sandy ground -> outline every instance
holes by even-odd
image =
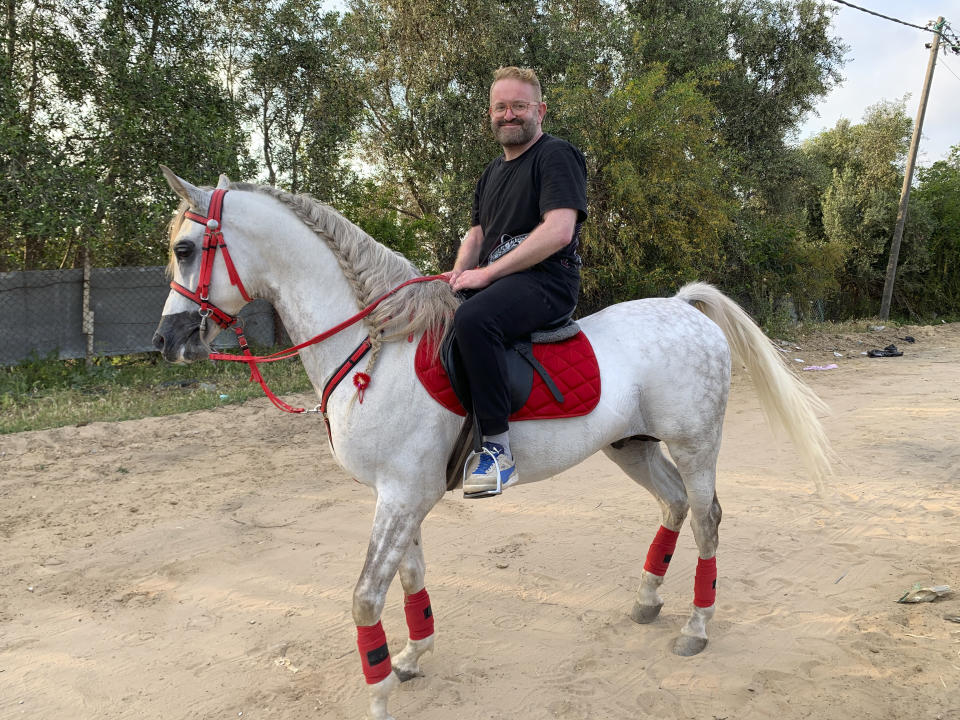
[[[438,628],[437,651],[424,659],[425,676],[404,684],[390,705],[397,719],[810,718],[960,719],[960,626],[944,619],[960,611],[960,324],[859,336],[819,336],[800,349],[786,346],[791,364],[839,364],[839,369],[802,373],[834,410],[825,423],[842,460],[824,498],[818,496],[788,446],[766,431],[747,378],[737,376],[726,423],[718,489],[725,513],[720,531],[718,608],[707,650],[695,658],[678,658],[669,651],[690,607],[696,551],[686,527],[663,591],[666,604],[657,622],[639,627],[628,618],[645,553],[659,522],[654,501],[599,455],[551,481],[513,489],[499,499],[465,502],[450,492],[425,522],[428,581]],[[162,418],[0,436],[0,718],[56,719],[183,718],[361,718],[367,706],[350,610],[352,588],[362,563],[373,507],[372,494],[334,466],[317,419],[285,416],[258,400],[242,406]],[[383,620],[394,653],[405,638],[399,583],[393,584]],[[896,604],[913,583],[952,585],[958,592],[934,603]],[[896,341],[906,353],[899,359],[868,359],[858,353]],[[895,339],[910,332],[915,345]]]

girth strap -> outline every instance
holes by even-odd
[[[532,345],[527,343],[519,343],[514,346],[514,350],[528,362],[540,376],[544,383],[550,391],[554,399],[559,403],[564,403],[564,397],[544,366],[534,357],[532,350]]]

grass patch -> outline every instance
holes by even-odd
[[[802,322],[798,323],[786,322],[773,322],[764,324],[763,330],[770,338],[779,338],[799,343],[814,335],[857,335],[872,332],[870,328],[882,326],[894,330],[905,324],[894,320],[882,321],[870,318],[844,321]]]
[[[239,363],[201,362],[184,366],[167,363],[155,352],[135,355],[98,358],[90,367],[82,360],[60,360],[53,356],[42,358],[35,357],[16,366],[0,367],[0,434],[44,429],[102,421],[107,422],[167,415],[240,403],[251,398],[264,397],[259,384],[248,383],[248,366]],[[883,325],[894,330],[908,323],[900,321],[883,321],[868,318],[843,322],[814,322],[794,324],[786,320],[763,323],[767,336],[803,344],[814,335],[854,335],[871,333],[871,326]],[[291,360],[260,366],[269,385],[277,395],[310,392],[312,388],[300,361]],[[255,354],[267,354],[277,348],[254,348]]]
[[[141,354],[97,359],[90,367],[82,360],[60,360],[55,357],[32,358],[15,366],[0,367],[0,434],[104,421],[108,422],[166,415],[239,403],[250,398],[264,396],[259,384],[248,383],[249,371],[244,364],[201,362],[185,366],[169,364],[156,353]],[[312,388],[300,361],[290,360],[261,366],[261,370],[272,390],[279,395],[310,391]],[[268,354],[271,348],[254,348],[254,354]]]
[[[881,321],[878,317],[853,319],[842,321],[808,321],[794,322],[786,313],[764,320],[761,326],[765,334],[772,338],[779,338],[800,343],[813,335],[857,335],[875,332],[872,328],[881,326],[898,333],[902,327],[916,326],[936,326],[960,321],[960,317],[948,315],[931,319],[911,319],[900,317]]]

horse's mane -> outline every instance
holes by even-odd
[[[271,196],[288,208],[330,248],[355,295],[357,306],[361,309],[404,282],[422,275],[405,257],[381,244],[331,207],[306,194],[295,195],[273,187],[248,183],[230,183],[230,189],[255,192]],[[444,336],[452,323],[453,314],[459,302],[446,282],[436,281],[412,284],[382,302],[365,320],[375,344],[429,331]],[[187,203],[182,203],[171,226],[171,240],[179,228]]]

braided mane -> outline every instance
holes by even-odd
[[[231,189],[261,193],[273,197],[287,207],[330,248],[355,295],[357,306],[361,309],[404,282],[422,275],[405,257],[379,243],[334,209],[308,195],[294,195],[270,186],[247,183],[230,183]],[[364,321],[368,326],[376,351],[382,341],[390,341],[427,331],[444,335],[452,323],[453,314],[459,302],[446,282],[414,283],[382,302]],[[172,239],[181,222],[187,204],[183,202],[171,226]]]

